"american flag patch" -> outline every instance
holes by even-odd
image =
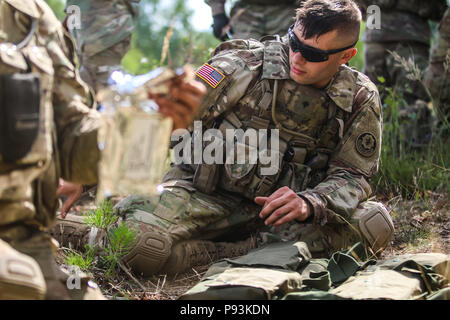
[[[216,88],[225,77],[223,74],[213,67],[208,64],[204,64],[201,68],[197,70],[196,75],[202,79],[210,85],[211,87]]]

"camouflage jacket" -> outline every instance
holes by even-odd
[[[81,80],[73,62],[75,52],[71,37],[65,31],[53,12],[43,0],[0,0],[0,74],[3,87],[10,85],[13,77],[20,78],[32,75],[39,85],[37,92],[33,92],[22,85],[17,86],[17,90],[26,96],[31,96],[29,105],[36,105],[36,110],[30,110],[31,106],[20,107],[23,97],[18,93],[4,91],[0,92],[0,120],[6,119],[0,126],[0,145],[22,146],[30,142],[30,150],[19,158],[7,161],[8,150],[3,149],[3,154],[0,154],[0,226],[17,222],[47,227],[53,222],[57,205],[56,190],[60,176],[67,180],[87,184],[94,184],[97,180],[97,162],[99,158],[97,143],[97,130],[102,122],[95,108],[93,97],[89,89]],[[11,99],[19,103],[11,106]]]
[[[275,6],[284,5],[296,5],[303,1],[301,0],[281,0],[277,1],[273,0],[240,0],[237,4],[244,5],[271,5]],[[224,7],[226,0],[205,0],[206,3],[211,6],[212,11],[214,15],[225,12]]]
[[[79,14],[81,24],[78,28],[75,23],[73,28],[69,23],[68,27],[76,42],[77,50],[87,58],[113,46],[131,35],[134,29],[135,20],[138,14],[138,4],[141,0],[68,0],[66,6],[66,10],[68,14],[75,15]],[[77,18],[74,15],[73,19]]]
[[[215,84],[209,79],[200,75],[201,66],[197,74],[209,89],[200,108],[200,115],[204,128],[220,127],[233,122],[233,127],[252,128],[289,128],[291,132],[299,132],[311,138],[305,140],[301,137],[293,136],[280,129],[280,154],[292,147],[294,151],[292,159],[283,158],[282,171],[275,175],[271,191],[286,184],[310,203],[314,211],[314,222],[323,225],[332,219],[328,209],[347,217],[351,215],[360,202],[368,198],[371,192],[367,179],[374,175],[378,168],[380,152],[382,119],[381,104],[376,86],[363,74],[346,66],[342,66],[327,87],[321,90],[308,86],[298,84],[289,78],[289,59],[287,43],[274,40],[269,40],[262,43],[254,40],[234,40],[223,43],[213,53],[207,65],[223,76],[219,84]],[[243,196],[252,187],[253,180],[246,184],[246,174],[257,176],[259,169],[248,170],[244,167],[225,166],[216,184],[216,190],[234,191]],[[181,164],[173,168],[166,176],[165,180],[177,179],[195,182],[197,168]],[[271,110],[275,80],[279,85],[275,110]],[[230,188],[229,174],[245,178]],[[321,165],[315,165],[314,160],[321,155],[326,162]],[[274,123],[275,113],[281,126]],[[244,188],[236,189],[240,183]]]
[[[446,4],[446,0],[435,0],[431,1],[413,0],[356,0],[362,11],[364,16],[372,14],[367,12],[367,8],[372,5],[377,5],[380,9],[381,29],[366,27],[363,40],[367,42],[383,42],[406,41],[414,41],[423,43],[429,46],[430,42],[431,32],[428,22],[428,18],[435,21],[439,20],[445,10]]]

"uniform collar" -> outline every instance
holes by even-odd
[[[356,83],[358,75],[357,71],[345,65],[342,65],[325,89],[325,91],[332,101],[333,100],[336,104],[336,105],[342,109],[347,112],[352,112],[352,106],[356,88]]]
[[[289,58],[289,53],[288,48],[284,42],[281,42],[274,37],[272,37],[268,40],[264,41],[264,56],[262,74],[262,79],[290,79]],[[267,40],[267,37],[263,38]]]

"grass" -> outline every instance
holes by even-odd
[[[435,191],[450,194],[450,154],[448,150],[449,137],[442,135],[450,129],[447,119],[442,118],[442,111],[440,110],[439,97],[432,96],[429,89],[425,85],[423,81],[423,71],[419,69],[412,59],[406,60],[395,52],[391,52],[398,64],[407,71],[408,79],[419,81],[425,89],[430,99],[431,115],[434,119],[441,119],[441,121],[434,120],[431,124],[431,140],[426,146],[419,148],[412,146],[411,137],[405,129],[411,121],[415,123],[417,115],[411,112],[401,115],[403,110],[407,110],[407,105],[401,94],[396,88],[380,87],[380,93],[384,96],[383,107],[383,140],[379,171],[373,182],[378,193],[382,193],[391,196],[399,194],[408,199],[425,199],[428,191]],[[384,78],[379,78],[380,82],[384,82]]]
[[[119,217],[114,214],[112,201],[105,200],[100,206],[93,210],[88,211],[85,218],[85,223],[93,228],[97,228],[105,234],[105,245],[92,247],[86,245],[84,254],[71,250],[67,253],[64,262],[69,265],[74,265],[79,267],[84,271],[90,271],[95,264],[99,261],[99,266],[105,269],[105,274],[107,278],[116,277],[120,264],[120,259],[129,252],[130,247],[136,239],[136,232],[130,228],[123,222],[119,223]]]

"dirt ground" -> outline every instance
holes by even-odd
[[[424,196],[425,200],[405,200],[400,197],[393,197],[389,199],[378,197],[391,211],[395,227],[395,235],[391,244],[382,254],[380,258],[409,253],[437,252],[450,254],[450,204],[448,195],[429,192]],[[105,270],[95,267],[91,270],[92,276],[99,285],[104,295],[109,299],[166,300],[174,300],[195,285],[207,271],[209,265],[194,268],[188,272],[169,277],[165,275],[154,276],[146,279],[122,270],[113,278],[108,279],[105,275]],[[81,214],[94,207],[93,202],[86,202],[81,205],[74,207],[71,212]],[[59,264],[63,265],[65,249],[61,248],[57,259]]]

